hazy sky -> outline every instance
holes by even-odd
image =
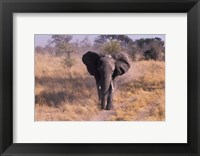
[[[35,46],[44,46],[46,45],[48,40],[51,39],[51,35],[47,34],[38,34],[36,35],[35,36]],[[137,39],[144,38],[153,38],[158,37],[165,41],[165,35],[163,34],[136,34],[132,35],[128,35],[133,41]],[[82,35],[76,34],[78,35],[72,35],[73,37],[73,41],[79,40],[80,42],[84,37],[88,36],[88,37],[90,40],[92,44],[94,40],[98,35],[92,35],[94,34],[90,35]]]

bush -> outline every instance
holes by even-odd
[[[106,54],[110,54],[114,53],[119,52],[121,51],[121,47],[119,43],[120,42],[115,41],[111,41],[109,42],[108,42],[102,45],[102,51]]]

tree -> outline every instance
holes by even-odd
[[[72,40],[72,36],[70,35],[52,35],[52,42],[50,43],[54,43],[57,50],[57,55],[63,54],[64,56],[63,63],[65,68],[66,66],[66,70],[67,68],[71,77],[71,75],[70,70],[72,66],[73,66],[75,62],[73,58],[72,60],[72,56],[71,56],[74,51],[73,44],[69,42]]]
[[[121,51],[121,47],[119,43],[120,42],[114,41],[109,41],[111,42],[106,43],[103,45],[104,53],[108,54],[117,53]]]
[[[98,48],[101,47],[105,42],[106,44],[107,40],[106,35],[100,35],[94,40],[94,44],[95,48]]]
[[[151,48],[143,53],[145,59],[147,60],[152,59],[156,61],[157,60],[164,60],[164,54],[161,50],[160,52],[160,48],[155,44],[152,44]]]
[[[65,53],[69,53],[69,54],[73,51],[71,46],[69,42],[71,41],[72,37],[71,35],[52,35],[52,39],[51,43],[54,43],[57,50],[56,49],[56,54],[59,55]]]
[[[85,36],[81,42],[80,40],[80,44],[82,52],[84,52],[88,51],[92,49],[92,45],[90,41],[88,36]]]
[[[133,40],[126,35],[117,35],[117,39],[120,43],[123,49],[127,50],[129,44],[131,46],[133,44]]]
[[[35,52],[38,53],[43,53],[44,55],[44,51],[43,47],[39,46],[36,46],[35,48]]]
[[[143,56],[143,59],[147,60],[151,59],[156,60],[164,60],[165,58],[165,52],[164,41],[161,41],[163,40],[157,37],[155,38],[145,38],[147,39],[142,38],[135,41],[134,41],[133,45],[134,44],[136,48],[136,52],[138,55],[139,53],[142,58]]]
[[[53,54],[54,50],[54,48],[52,46],[51,40],[48,40],[46,46],[45,44],[45,48],[44,48],[46,52],[50,53],[48,54]]]
[[[136,45],[132,44],[128,45],[127,51],[126,51],[129,55],[132,60],[133,61],[137,60],[138,51],[138,47]]]
[[[130,38],[126,35],[100,35],[95,39],[94,43],[95,42],[94,46],[99,49],[101,50],[105,53],[109,53],[118,52],[122,50],[125,50],[126,51],[129,44],[133,43],[132,39]]]

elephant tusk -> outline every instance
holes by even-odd
[[[101,86],[99,86],[99,91],[101,88]]]
[[[106,55],[110,58],[112,58],[112,56],[110,55]]]
[[[114,92],[114,88],[113,81],[111,81],[111,86],[112,92]]]

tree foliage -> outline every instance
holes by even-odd
[[[88,36],[86,36],[83,38],[84,39],[80,41],[80,47],[82,52],[88,51],[92,49],[92,46],[91,41],[90,41]]]
[[[56,48],[57,48],[56,54],[59,55],[63,53],[65,53],[69,54],[73,52],[73,50],[72,46],[69,42],[71,41],[72,37],[71,35],[52,35],[52,39],[51,43],[54,43]]]
[[[88,35],[83,38],[82,39],[82,40],[77,39],[76,41],[73,41],[72,35],[52,35],[52,37],[50,41],[48,41],[45,47],[41,47],[39,46],[35,47],[35,51],[39,53],[46,53],[60,55],[64,56],[63,63],[65,67],[70,68],[74,65],[75,61],[72,59],[73,55],[72,55],[74,52],[79,53],[85,53],[86,51],[95,50],[95,51],[107,54],[122,52],[128,53],[131,59],[134,60],[151,60],[149,59],[158,60],[165,60],[165,43],[162,39],[157,37],[153,38],[141,38],[133,41],[129,36],[130,35],[98,35],[94,40],[94,42],[91,42]]]
[[[63,62],[64,66],[70,69],[74,64],[74,60],[72,58],[72,56],[71,56],[74,51],[73,44],[69,42],[72,40],[72,36],[70,35],[52,35],[52,42],[50,43],[54,43],[57,50],[56,49],[56,54],[58,55],[63,54],[64,56]]]
[[[100,35],[95,39],[94,43],[95,47],[100,49],[101,51],[102,49],[104,53],[108,53],[110,54],[116,52],[118,52],[127,48],[128,44],[133,43],[132,39],[130,38],[126,35]]]
[[[120,42],[115,41],[111,41],[109,42],[104,44],[103,47],[104,53],[108,54],[117,53],[121,51],[121,47],[119,43]]]
[[[145,38],[147,39],[142,38],[133,42],[131,50],[128,51],[132,58],[137,59],[138,56],[140,58],[138,59],[143,59],[147,60],[151,59],[156,60],[164,60],[165,56],[165,45],[164,41],[163,41],[159,38]]]

